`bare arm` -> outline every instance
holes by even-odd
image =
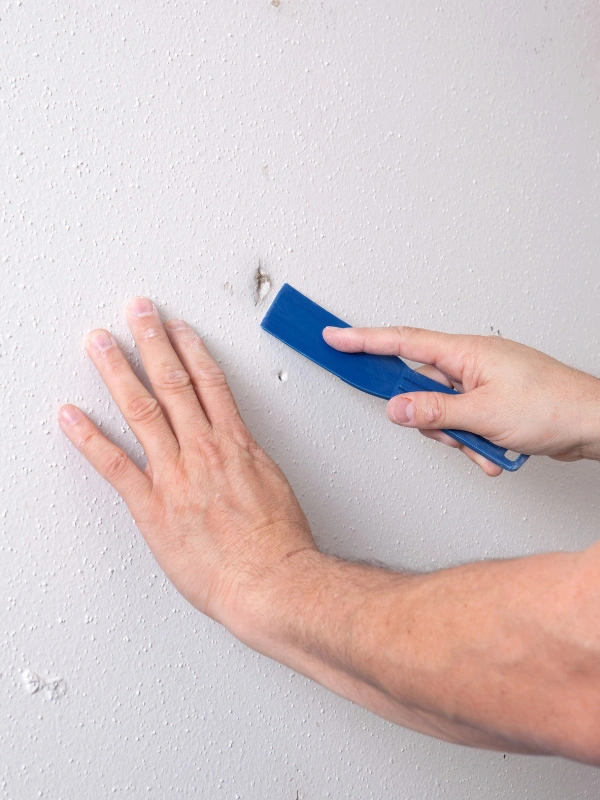
[[[455,742],[518,752],[552,753],[600,764],[600,617],[598,585],[600,574],[597,546],[582,554],[551,554],[510,561],[473,564],[426,575],[410,575],[345,562],[319,553],[305,518],[282,472],[255,442],[242,421],[223,374],[193,330],[180,320],[163,326],[152,302],[140,297],[128,308],[129,322],[155,395],[145,390],[107,330],[93,332],[86,349],[147,455],[147,469],[141,470],[75,406],[63,406],[58,419],[67,437],[124,498],[139,528],[167,576],[192,605],[221,623],[245,643],[309,676],[333,690],[402,725]],[[578,373],[571,373],[575,413],[566,405],[568,419],[596,419],[600,403],[590,376],[581,377],[585,411],[576,402]],[[586,423],[563,435],[557,453],[580,456],[592,426]],[[552,410],[552,428],[560,428],[560,405]]]
[[[396,723],[452,742],[512,752],[556,754],[591,763],[600,764],[600,598],[597,588],[600,571],[596,553],[550,554],[509,561],[477,563],[423,575],[404,575],[311,554],[300,554],[294,571],[288,570],[272,590],[277,598],[277,614],[269,613],[268,594],[261,594],[251,616],[234,632],[251,646]]]

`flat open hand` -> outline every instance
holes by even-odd
[[[135,298],[127,308],[128,321],[155,396],[151,395],[135,375],[113,337],[105,329],[91,332],[85,347],[122,413],[147,455],[147,466],[143,472],[75,406],[65,405],[58,412],[61,429],[104,479],[110,482],[125,501],[144,538],[167,576],[192,605],[233,630],[242,611],[246,592],[256,591],[280,571],[289,556],[305,550],[317,550],[305,517],[283,473],[253,439],[242,420],[224,375],[194,330],[183,321],[172,320],[163,327],[157,310],[149,298]]]

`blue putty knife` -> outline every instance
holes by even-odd
[[[261,324],[263,329],[311,360],[356,388],[385,400],[402,393],[416,391],[434,391],[453,394],[457,392],[413,370],[398,357],[363,353],[342,353],[326,344],[322,337],[322,331],[327,326],[350,327],[347,323],[325,310],[288,284],[284,284],[273,301]],[[447,434],[506,470],[516,472],[530,456],[520,455],[514,460],[507,457],[507,450],[478,435],[469,432],[456,430],[444,430]]]

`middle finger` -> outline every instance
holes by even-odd
[[[174,350],[163,326],[156,308],[150,299],[138,296],[128,303],[127,312],[128,323],[139,351],[144,368],[157,398],[180,444],[210,430],[211,426],[202,409],[189,376]]]

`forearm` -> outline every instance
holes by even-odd
[[[599,708],[599,640],[590,641],[589,632],[597,621],[597,608],[583,610],[579,594],[580,554],[553,554],[512,561],[478,563],[424,575],[409,575],[345,562],[315,553],[303,553],[291,560],[298,563],[281,571],[281,582],[249,605],[246,619],[235,633],[247,644],[396,723],[454,742],[515,752],[558,753],[583,760],[596,760],[594,746],[599,727],[589,707]]]

